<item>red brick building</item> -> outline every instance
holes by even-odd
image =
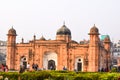
[[[21,43],[16,43],[16,35],[17,37],[16,30],[12,28],[8,31],[7,37],[8,35],[7,46],[7,64],[9,69],[13,69],[18,70],[20,69],[20,65],[24,65],[26,67],[29,62],[30,66],[30,69],[32,69],[32,65],[33,63],[38,64],[39,68],[43,68],[47,70],[51,67],[54,69],[58,70],[62,70],[65,65],[68,70],[70,70],[87,71],[94,72],[98,71],[98,70],[103,68],[108,70],[111,64],[110,60],[110,39],[111,38],[107,37],[102,41],[100,41],[99,34],[100,36],[98,28],[94,25],[90,30],[90,31],[88,34],[90,38],[88,41],[82,41],[79,43],[73,40],[72,39],[70,28],[69,30],[66,26],[67,25],[63,25],[60,29],[57,30],[56,35],[56,39],[54,40],[46,40],[43,36],[39,39],[36,39],[36,37],[34,34],[33,40],[31,40],[27,43],[24,42],[24,40],[23,38]]]

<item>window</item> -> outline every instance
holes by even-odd
[[[26,60],[26,58],[23,59]]]
[[[78,61],[81,61],[81,59],[78,59]]]

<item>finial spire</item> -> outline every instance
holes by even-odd
[[[36,39],[36,35],[34,34],[33,38],[34,36],[34,41]]]
[[[65,21],[64,20],[63,25],[65,25]]]
[[[12,28],[13,30],[13,26],[12,24]]]
[[[24,43],[24,39],[22,37],[22,43]]]

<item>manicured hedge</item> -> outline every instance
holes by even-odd
[[[35,71],[31,72],[26,72],[22,73],[14,72],[0,72],[0,80],[4,80],[7,76],[8,80],[119,80],[120,76],[120,73],[117,73],[113,72],[115,73],[105,72],[97,72],[99,73],[95,72],[82,72],[66,71]]]
[[[18,78],[20,74],[17,72],[0,72],[0,76],[2,76],[4,78],[3,79],[2,79],[0,79],[1,80],[3,80],[5,78],[7,78],[13,80],[18,80]]]

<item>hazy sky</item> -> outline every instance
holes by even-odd
[[[42,35],[47,39],[55,39],[57,30],[62,26],[64,21],[65,21],[66,26],[71,30],[72,35],[72,39],[78,41],[85,39],[89,39],[89,35],[88,34],[91,27],[95,24],[98,28],[101,35],[106,35],[106,34],[110,35],[111,40],[119,40],[120,38],[120,0],[0,0],[0,40],[7,40],[7,36],[5,35],[7,34],[9,29],[13,26],[13,27],[17,32],[17,42],[20,42],[22,37],[27,41],[33,39],[33,35],[35,34],[38,40]]]

